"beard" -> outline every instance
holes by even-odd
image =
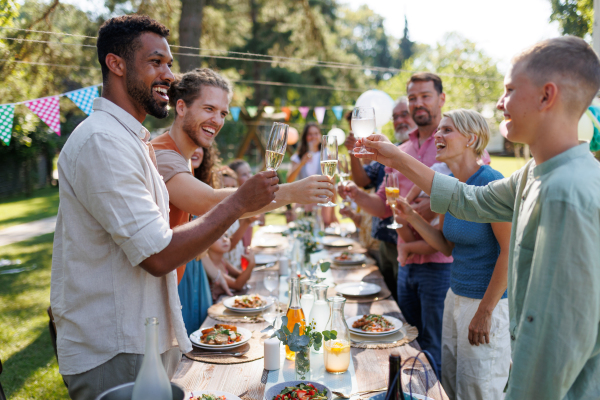
[[[394,134],[396,139],[399,143],[402,143],[409,139],[409,137],[410,127],[406,124],[401,124],[395,132]]]
[[[198,123],[190,117],[187,116],[192,114],[188,113],[184,118],[182,125],[182,129],[185,134],[190,138],[195,145],[199,147],[208,148],[212,145],[212,141],[209,143],[205,143],[201,140],[200,129],[201,131],[200,123]]]
[[[419,107],[421,108],[415,108],[413,111],[412,116],[417,126],[426,126],[431,125],[433,119],[430,111],[423,107]],[[416,116],[416,111],[425,111],[427,115],[422,115]]]
[[[167,102],[165,100],[164,104],[160,104],[154,97],[152,88],[147,88],[141,80],[136,80],[133,76],[133,74],[128,74],[126,78],[126,85],[128,94],[139,104],[142,106],[146,113],[157,118],[162,119],[168,116]],[[161,85],[170,86],[169,82],[160,82]]]

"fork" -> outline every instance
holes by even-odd
[[[378,392],[385,391],[389,388],[385,387],[384,388],[368,390],[363,391],[355,392],[349,395],[347,395],[341,392],[335,391],[332,390],[332,393],[341,398],[348,399],[354,396],[364,394]]]
[[[227,356],[236,357],[241,356],[247,353],[250,350],[245,350],[247,351],[231,353],[226,352],[218,353],[197,353],[193,355],[195,356],[205,357],[208,356]]]

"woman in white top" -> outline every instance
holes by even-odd
[[[303,130],[300,146],[298,152],[291,157],[292,165],[287,177],[287,183],[306,178],[313,175],[321,175],[320,162],[320,152],[322,135],[319,126],[314,123],[308,123]]]

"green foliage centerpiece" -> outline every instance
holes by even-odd
[[[291,332],[287,327],[288,320],[287,317],[282,317],[282,323],[281,328],[276,330],[271,337],[276,337],[285,345],[289,346],[290,350],[295,351],[295,367],[296,379],[301,380],[308,379],[310,371],[310,348],[313,347],[317,352],[323,344],[324,340],[332,340],[337,338],[337,334],[336,330],[319,332],[314,330],[315,326],[314,322],[307,324],[304,329],[302,335],[300,332],[300,324],[296,323]]]

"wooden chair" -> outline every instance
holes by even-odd
[[[6,396],[3,390],[1,382],[0,383],[0,400],[7,400]],[[0,359],[0,376],[2,373],[2,363]]]

